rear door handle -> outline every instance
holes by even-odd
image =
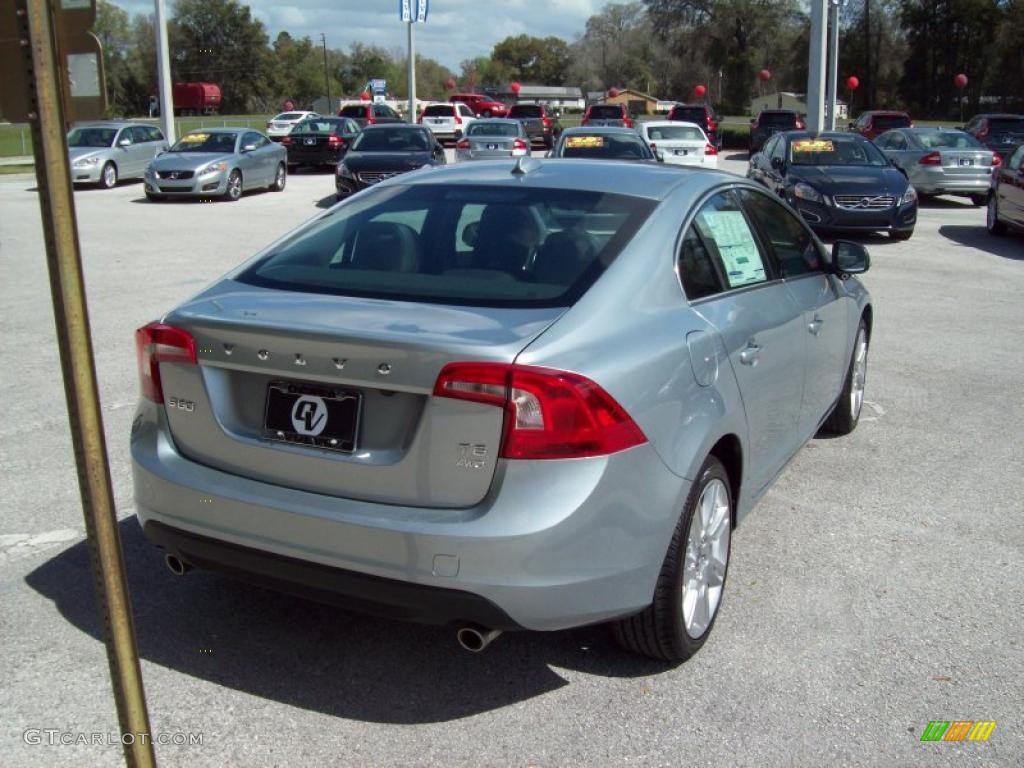
[[[758,362],[759,357],[762,347],[758,345],[752,339],[745,348],[740,353],[739,357],[742,364],[753,366]]]
[[[808,329],[811,334],[817,336],[820,331],[824,321],[816,314],[813,318],[811,322],[808,323]]]

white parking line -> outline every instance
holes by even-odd
[[[34,555],[58,546],[67,542],[75,540],[84,536],[84,532],[74,529],[59,529],[38,534],[8,534],[0,535],[0,564],[24,557]]]

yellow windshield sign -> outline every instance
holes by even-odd
[[[807,139],[803,140],[797,140],[792,142],[792,151],[795,153],[830,152],[834,152],[834,146],[832,141],[817,139]]]
[[[604,146],[604,137],[600,136],[572,136],[566,138],[565,148],[600,148]]]
[[[192,134],[187,134],[180,139],[184,143],[203,143],[210,137],[210,133],[194,133]]]

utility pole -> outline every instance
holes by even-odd
[[[415,69],[415,39],[413,22],[411,19],[407,24],[408,46],[408,92],[409,96],[408,115],[408,119],[410,123],[416,123],[416,92]]]
[[[325,92],[329,111],[333,115],[335,111],[332,104],[330,92],[328,63],[326,43],[326,38],[324,33],[320,33],[322,42],[324,66],[325,88]]]
[[[829,0],[829,35],[827,81],[827,113],[826,126],[827,130],[835,130],[836,124],[838,64],[839,16],[840,7],[842,0]]]
[[[171,80],[165,0],[155,0],[155,19],[157,67],[161,127],[165,137],[169,144],[173,144],[176,140],[174,121],[173,92],[173,84]]]
[[[807,98],[807,129],[812,133],[818,133],[825,127],[824,96],[826,75],[827,17],[827,7],[830,0],[811,0],[811,20]]]

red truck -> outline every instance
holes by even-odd
[[[206,114],[215,114],[219,108],[222,98],[221,90],[218,84],[198,82],[177,82],[173,84],[172,93],[175,116]],[[155,97],[158,92],[154,87],[152,93]]]

